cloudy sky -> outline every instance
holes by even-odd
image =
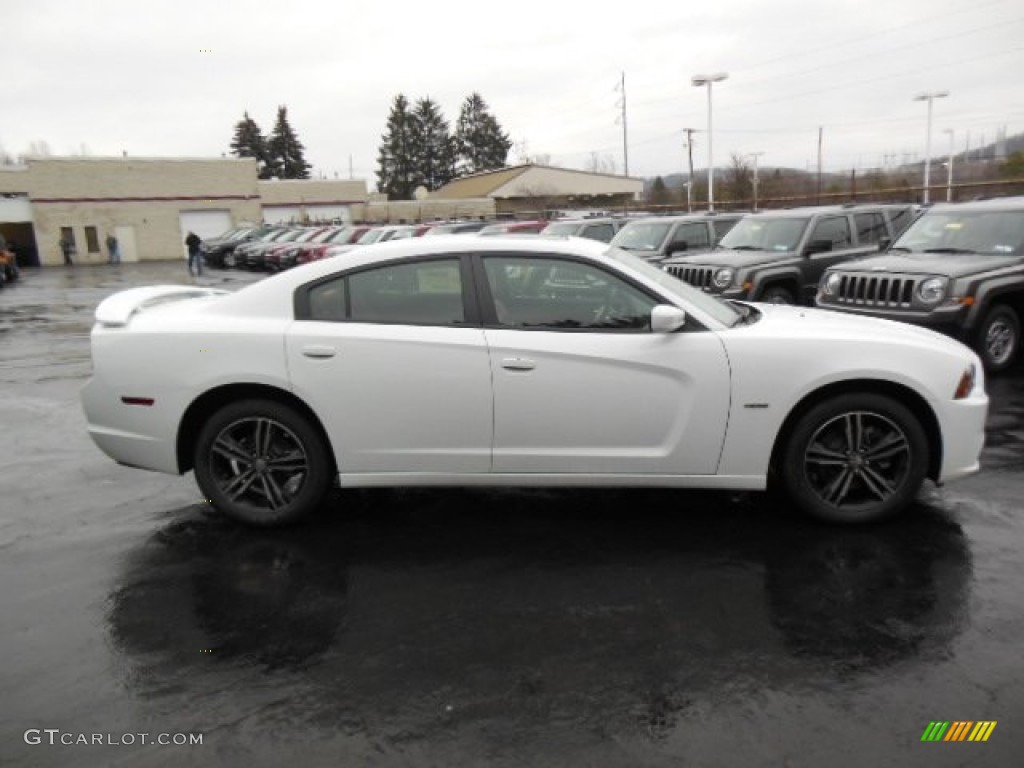
[[[713,86],[715,163],[727,163],[731,154],[758,153],[761,166],[809,167],[816,161],[818,129],[823,128],[825,170],[877,167],[925,155],[926,105],[912,98],[923,91],[949,91],[949,97],[934,102],[933,154],[947,153],[952,129],[957,150],[991,141],[1003,126],[1012,134],[1024,130],[1024,4],[1015,0],[721,0],[710,3],[637,0],[599,4],[555,0],[481,3],[461,0],[261,3],[232,0],[0,0],[4,29],[0,83],[0,146],[11,154],[25,153],[33,142],[46,142],[53,154],[154,156],[217,156],[227,151],[234,125],[246,110],[269,134],[278,105],[285,104],[316,175],[348,177],[350,171],[373,184],[378,145],[394,94],[435,99],[454,126],[460,103],[473,90],[481,93],[516,145],[508,160],[547,155],[553,164],[586,169],[596,157],[624,168],[617,85],[625,73],[630,175],[668,174],[685,169],[684,128],[694,128],[695,167],[707,164],[706,91],[689,83],[696,73],[728,72],[728,80]]]

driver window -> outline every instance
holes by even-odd
[[[549,330],[644,331],[650,330],[650,314],[657,302],[641,291],[612,274],[591,264],[558,258],[494,256],[484,258],[484,265],[499,324],[511,328]]]

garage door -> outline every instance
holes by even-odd
[[[230,211],[224,210],[203,210],[201,211],[180,211],[180,219],[182,251],[187,259],[187,250],[184,245],[184,239],[191,230],[203,240],[216,238],[233,227]]]
[[[303,211],[301,206],[263,206],[263,219],[268,224],[281,224],[301,222]]]

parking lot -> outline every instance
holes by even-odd
[[[753,495],[677,491],[380,490],[339,493],[317,517],[299,528],[258,532],[223,520],[203,503],[191,476],[177,478],[118,467],[96,449],[87,436],[77,392],[90,374],[88,336],[93,308],[105,295],[133,285],[190,281],[183,262],[26,270],[21,281],[0,291],[3,483],[0,522],[0,651],[0,765],[319,765],[866,766],[1018,765],[1024,749],[1024,569],[1022,565],[1024,477],[1024,369],[988,381],[992,399],[982,473],[939,490],[930,486],[909,515],[883,525],[847,529],[810,523]],[[997,721],[986,743],[921,743],[931,721]],[[234,288],[263,275],[210,270],[199,282]],[[159,735],[202,734],[202,744],[149,744]]]

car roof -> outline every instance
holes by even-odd
[[[977,210],[1008,211],[1016,211],[1024,209],[1024,196],[1014,196],[1012,197],[999,198],[959,203],[938,203],[924,209],[923,213],[927,215],[929,211],[938,211],[947,212],[961,210],[973,211]]]
[[[740,218],[749,214],[746,212],[709,212],[705,211],[685,214],[661,215],[650,215],[639,218],[628,219],[627,226],[637,223],[673,223],[681,221],[698,221],[733,218]]]

